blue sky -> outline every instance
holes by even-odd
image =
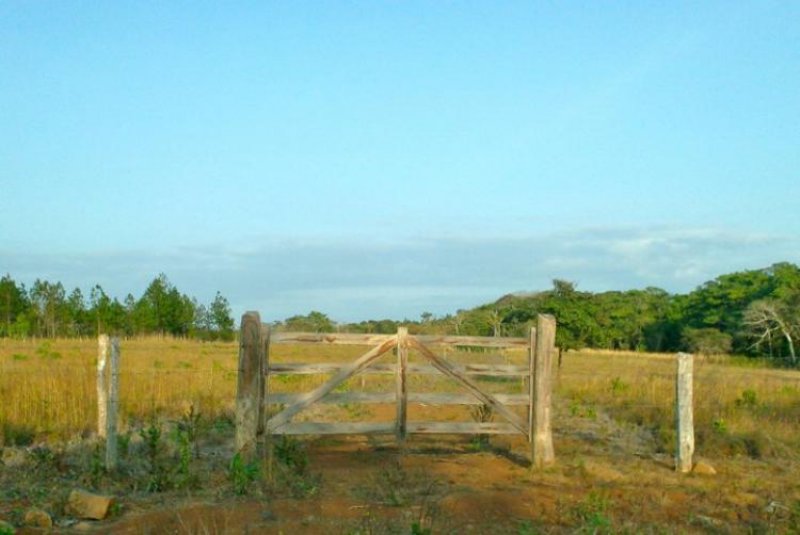
[[[509,292],[547,289],[554,277],[576,281],[580,289],[596,291],[654,286],[685,292],[719,274],[800,259],[800,4],[793,2],[614,3],[472,2],[170,2],[23,2],[0,2],[0,270],[29,285],[36,277],[62,281],[68,288],[101,284],[111,295],[141,294],[149,281],[163,271],[179,289],[206,302],[220,289],[238,314],[252,308],[270,320],[318,309],[344,321],[383,317],[416,319],[423,310],[443,314],[489,301]]]

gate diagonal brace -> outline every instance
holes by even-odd
[[[287,423],[297,414],[329,393],[342,383],[369,366],[372,362],[385,353],[397,346],[397,338],[393,337],[372,349],[348,366],[342,368],[336,375],[314,390],[303,395],[293,404],[285,408],[269,420],[266,425],[266,432],[271,433]]]
[[[483,391],[470,379],[458,371],[448,362],[435,354],[423,344],[413,337],[408,337],[407,342],[427,359],[438,369],[443,373],[459,382],[472,394],[484,403],[492,408],[492,410],[504,417],[521,433],[527,437],[529,434],[529,428],[518,416],[507,408],[492,395]]]

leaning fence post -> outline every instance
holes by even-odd
[[[97,380],[97,404],[98,410],[97,433],[99,438],[105,438],[107,429],[107,395],[106,372],[110,341],[108,335],[102,333],[98,338]]]
[[[537,323],[535,339],[533,388],[532,431],[531,450],[533,467],[539,468],[553,463],[555,459],[552,437],[551,422],[552,380],[552,364],[554,351],[556,324],[555,318],[551,315],[540,314],[537,318]]]
[[[108,404],[106,434],[106,456],[105,465],[107,470],[113,470],[117,464],[117,418],[119,399],[119,365],[120,357],[119,338],[111,338],[110,367],[110,378],[108,396]]]
[[[262,366],[263,359],[262,354],[264,349],[261,342],[261,323],[259,314],[255,312],[247,312],[242,316],[240,334],[240,345],[235,419],[236,425],[235,447],[236,451],[252,457],[256,452],[259,426],[261,421],[260,410],[262,403],[264,380]]]
[[[693,355],[680,352],[677,356],[676,394],[676,433],[677,437],[676,452],[676,471],[683,473],[691,472],[693,465],[694,441],[693,416]]]

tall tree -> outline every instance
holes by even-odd
[[[29,306],[29,304],[24,286],[18,285],[8,273],[0,279],[0,337],[5,336],[10,336],[13,330],[12,328],[17,321],[22,318]]]

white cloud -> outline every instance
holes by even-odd
[[[554,277],[575,281],[582,290],[599,291],[657,286],[673,292],[683,292],[724,273],[767,266],[778,261],[800,262],[798,238],[740,233],[710,228],[655,227],[651,228],[590,228],[571,232],[533,235],[523,238],[425,238],[375,244],[349,240],[317,240],[265,239],[260,245],[236,246],[221,244],[175,250],[56,255],[0,252],[0,268],[28,285],[36,278],[61,281],[69,288],[76,286],[86,289],[98,282],[111,294],[121,298],[129,291],[138,297],[151,279],[163,271],[181,291],[207,302],[218,289],[228,297],[237,314],[247,309],[261,310],[264,319],[279,319],[316,308],[342,321],[382,317],[415,318],[425,309],[439,315],[487,302],[513,291],[547,289]]]

